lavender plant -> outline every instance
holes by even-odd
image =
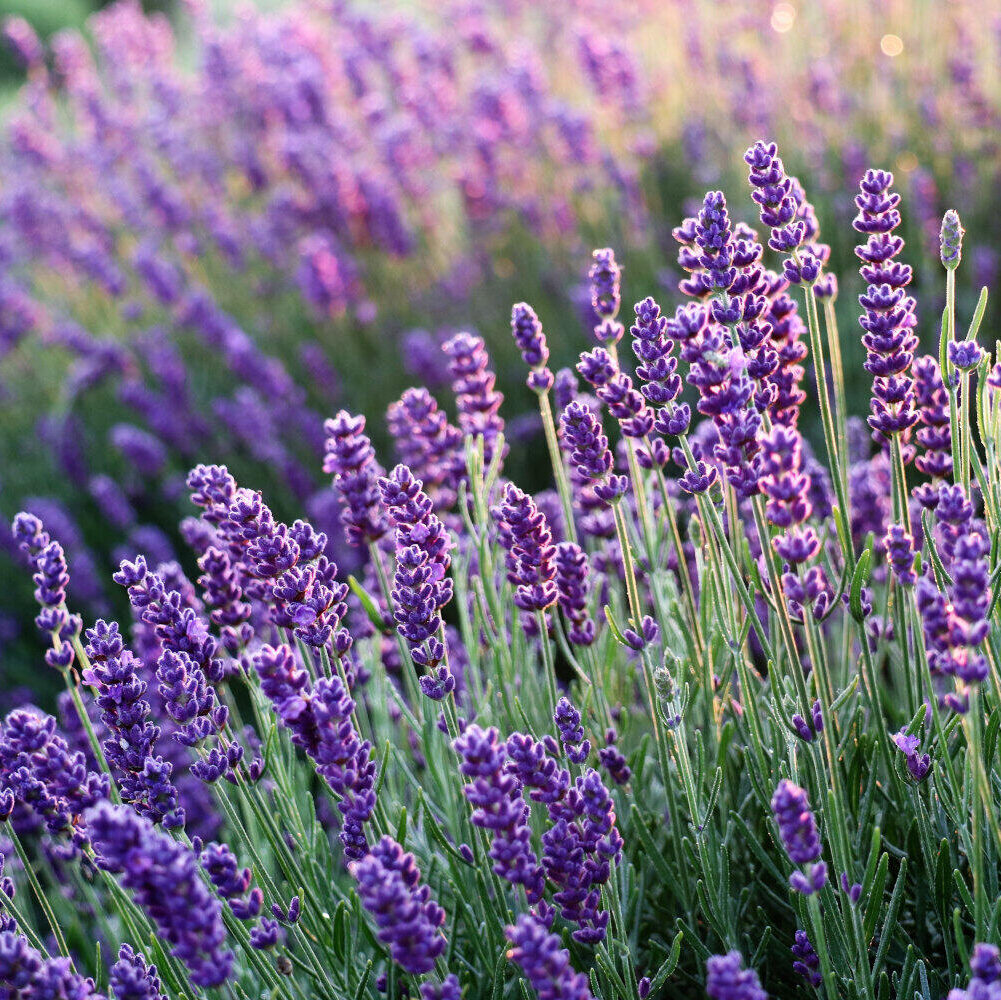
[[[326,422],[325,470],[340,514],[351,568],[336,565],[328,536],[305,519],[288,523],[223,465],[197,465],[186,480],[193,513],[181,528],[200,576],[133,548],[113,576],[131,605],[132,622],[82,621],[67,599],[73,567],[54,525],[22,512],[11,529],[31,570],[46,664],[65,684],[59,720],[26,703],[0,726],[0,814],[5,825],[0,910],[0,979],[9,997],[207,997],[636,998],[700,995],[729,1000],[814,994],[827,1000],[992,996],[1000,979],[999,936],[998,590],[1000,359],[977,345],[986,292],[961,338],[954,286],[964,232],[954,212],[944,222],[941,258],[948,292],[935,353],[917,359],[919,320],[890,172],[864,173],[854,228],[863,234],[859,324],[873,386],[867,424],[848,414],[831,262],[802,184],[787,173],[774,142],[749,148],[750,189],[741,196],[712,191],[676,230],[685,299],[673,313],[637,294],[630,369],[618,315],[630,282],[610,249],[595,250],[589,278],[598,347],[583,350],[575,374],[551,371],[543,315],[521,302],[510,325],[544,424],[553,491],[529,494],[504,474],[509,451],[490,354],[483,339],[462,333],[444,343],[458,425],[426,388],[409,388],[387,413],[400,464],[378,460],[364,417],[343,411]],[[730,215],[735,204],[759,207],[762,236]],[[823,446],[815,451],[802,430],[813,410]]]

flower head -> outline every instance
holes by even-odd
[[[743,959],[739,951],[734,950],[724,955],[713,955],[706,962],[706,992],[714,1000],[767,1000],[767,994],[762,988],[757,974],[753,969],[743,969]]]

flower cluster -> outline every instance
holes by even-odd
[[[791,861],[799,867],[809,866],[808,872],[797,870],[790,877],[790,885],[798,892],[808,895],[820,890],[827,881],[827,866],[821,859],[821,844],[815,818],[804,790],[787,779],[783,779],[777,787],[771,801],[771,805],[782,843]]]
[[[380,941],[389,948],[394,960],[407,972],[417,974],[429,972],[446,947],[446,940],[439,931],[445,920],[445,912],[430,896],[429,887],[420,885],[420,873],[412,854],[407,853],[391,838],[387,836],[381,839],[364,858],[353,863],[352,868],[362,904],[375,920]]]
[[[859,300],[865,312],[859,321],[865,332],[862,339],[867,351],[866,370],[874,376],[871,415],[868,421],[879,441],[901,434],[903,442],[919,417],[915,409],[914,379],[909,374],[918,340],[913,331],[915,301],[904,291],[912,278],[912,267],[896,261],[905,242],[893,232],[900,224],[899,195],[891,191],[894,176],[886,170],[868,170],[860,182],[861,193],[855,198],[859,212],[853,223],[855,229],[866,237],[866,242],[855,249],[862,263],[860,272],[868,287]]]
[[[233,966],[234,955],[225,948],[226,934],[219,903],[208,891],[197,872],[197,863],[193,853],[152,827],[148,821],[126,807],[116,807],[103,802],[85,815],[98,866],[121,877],[123,886],[131,892],[137,904],[155,924],[158,932],[171,948],[171,953],[187,966],[193,983],[203,988],[218,986],[227,979]]]

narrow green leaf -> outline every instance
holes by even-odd
[[[651,979],[650,992],[653,996],[674,972],[679,962],[684,932],[679,930],[674,939],[668,956]]]
[[[907,868],[907,858],[901,860],[899,870],[885,918],[882,925],[879,944],[873,965],[873,974],[878,975],[897,926],[897,918],[902,900],[906,882]]]
[[[388,634],[389,628],[380,611],[376,602],[359,581],[353,575],[349,575],[348,584],[359,600],[368,617],[375,628],[381,632]]]
[[[849,592],[849,603],[852,616],[860,623],[864,621],[865,617],[861,601],[861,591],[868,582],[873,550],[867,547],[862,553],[853,572]]]
[[[976,308],[967,332],[967,340],[976,340],[984,316],[988,300],[988,289],[985,285],[981,290]]]

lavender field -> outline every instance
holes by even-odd
[[[985,2],[523,2],[519,0],[298,0],[257,6],[188,1],[159,13],[119,0],[70,30],[12,15],[2,26],[16,81],[0,112],[0,990],[2,1000],[299,1000],[605,1000],[817,998],[828,1000],[1001,1000],[1001,362],[997,193],[1001,175],[1001,13]]]

